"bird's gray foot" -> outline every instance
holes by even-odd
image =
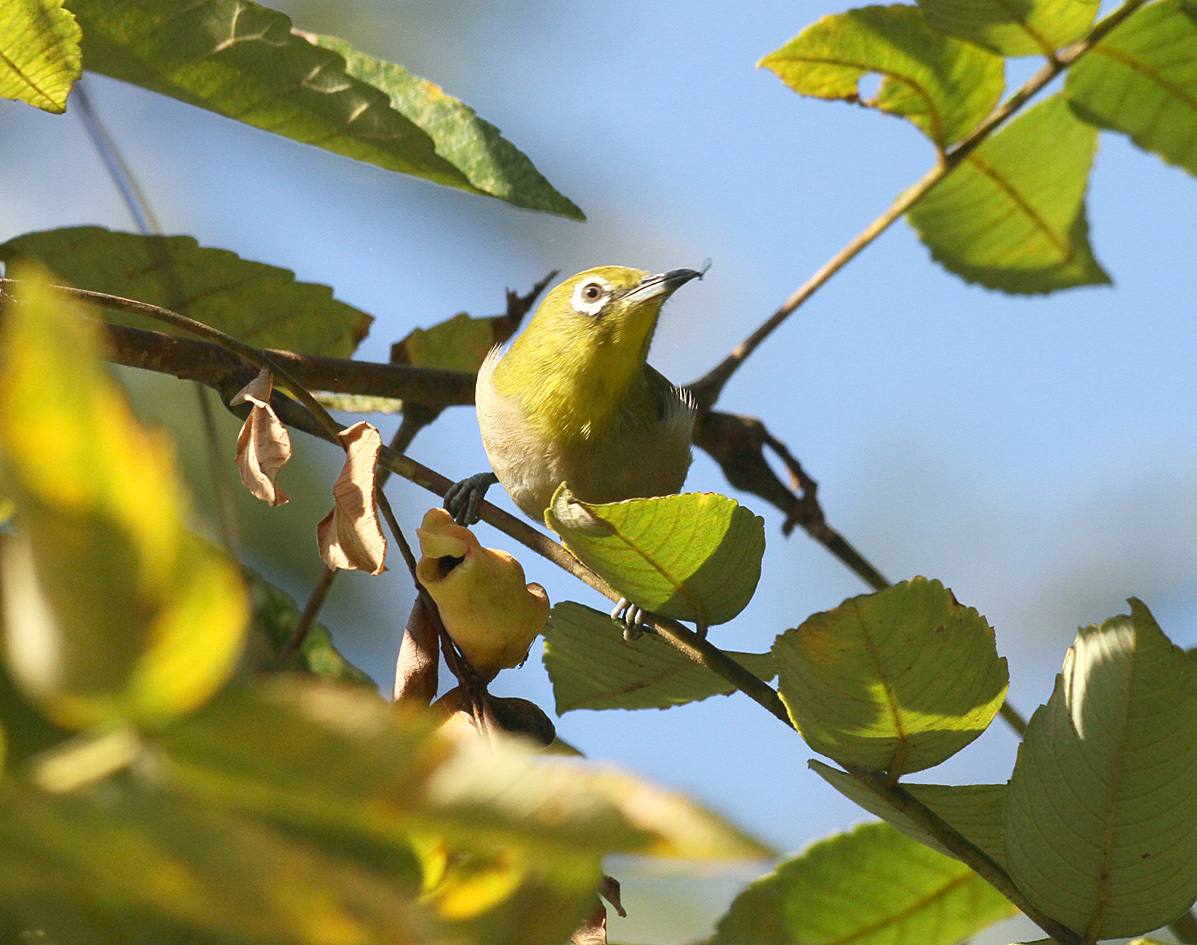
[[[633,604],[625,598],[621,598],[619,602],[611,613],[612,618],[623,622],[625,626],[623,637],[626,641],[631,642],[635,640],[642,634],[644,621],[647,614],[639,607]]]
[[[457,524],[467,526],[476,523],[480,517],[478,507],[490,486],[498,482],[497,477],[492,471],[473,475],[452,485],[445,494],[443,505],[452,515]]]

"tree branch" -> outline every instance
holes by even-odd
[[[1120,7],[1093,26],[1085,37],[1055,55],[1005,102],[997,108],[972,132],[944,154],[941,160],[916,183],[898,197],[890,207],[833,256],[785,301],[782,305],[723,360],[699,380],[687,386],[694,392],[700,406],[708,409],[716,403],[727,381],[761,343],[824,284],[916,203],[1049,82],[1079,59],[1111,31],[1144,4],[1147,0],[1127,0]]]

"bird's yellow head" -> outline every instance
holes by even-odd
[[[566,401],[571,409],[596,417],[615,407],[624,393],[642,373],[663,302],[678,288],[703,273],[685,268],[653,275],[643,270],[614,266],[589,269],[560,283],[548,293],[528,325],[495,370],[494,382],[502,393],[528,399]]]

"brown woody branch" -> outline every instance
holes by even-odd
[[[473,404],[474,375],[461,372],[345,359],[264,348],[265,353],[282,366],[309,390],[334,393],[396,398],[434,408]],[[242,386],[256,374],[256,370],[236,354],[213,342],[108,323],[107,327],[110,341],[109,359],[116,363],[196,381],[217,389]]]

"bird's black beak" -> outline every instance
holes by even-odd
[[[677,269],[645,277],[625,296],[626,301],[641,302],[660,297],[666,298],[681,286],[695,278],[701,278],[706,270],[701,271],[689,269]]]

